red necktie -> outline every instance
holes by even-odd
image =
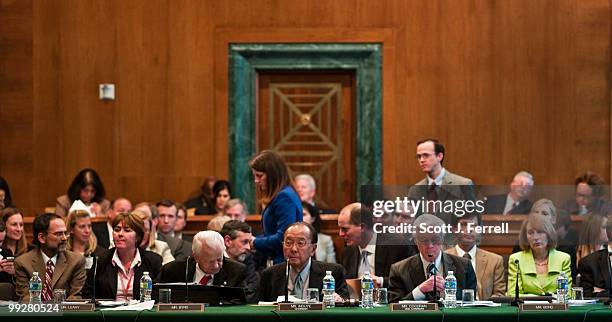
[[[53,262],[49,259],[46,266],[45,278],[42,293],[42,297],[43,301],[49,301],[53,300],[53,288],[51,284],[52,284],[53,271]]]
[[[211,275],[204,275],[201,279],[199,283],[201,285],[207,285],[211,278]]]

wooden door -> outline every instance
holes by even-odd
[[[272,71],[258,73],[257,140],[257,150],[272,149],[284,157],[293,176],[302,173],[310,174],[315,178],[317,185],[317,196],[315,200],[319,208],[330,208],[339,211],[344,205],[355,200],[354,182],[355,176],[354,152],[355,146],[355,78],[353,73],[345,71]]]

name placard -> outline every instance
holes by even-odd
[[[157,305],[157,311],[160,312],[165,312],[188,311],[198,311],[200,312],[205,310],[205,305],[202,303],[189,303],[171,304],[165,303],[161,304],[161,303]]]
[[[567,309],[567,304],[559,303],[549,303],[547,304],[524,304],[520,305],[521,311],[566,311]]]
[[[392,303],[390,306],[390,310],[393,311],[438,311],[438,304],[436,303]]]
[[[278,311],[284,312],[295,311],[320,311],[324,310],[325,306],[323,303],[278,303]]]
[[[65,312],[91,312],[95,310],[95,305],[92,303],[81,303],[77,304],[61,304],[61,310]]]

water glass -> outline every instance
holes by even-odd
[[[56,289],[54,290],[53,291],[53,295],[54,303],[56,304],[60,304],[66,301],[66,290],[64,289]]]
[[[572,287],[572,292],[571,296],[572,300],[582,300],[584,299],[583,292],[583,288],[581,287]]]
[[[319,292],[318,288],[308,288],[307,290],[308,298],[308,302],[311,303],[318,303],[319,301]]]
[[[463,289],[462,292],[462,304],[472,304],[475,300],[474,290],[472,289]]]
[[[385,305],[388,304],[388,292],[387,288],[376,288],[373,295],[375,304],[381,305]]]
[[[166,304],[171,303],[171,289],[159,289],[159,303],[164,303]]]

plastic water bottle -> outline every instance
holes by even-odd
[[[152,288],[152,280],[148,272],[144,271],[143,274],[142,278],[140,280],[140,302],[149,301],[151,300]]]
[[[330,308],[335,307],[335,301],[334,297],[335,289],[335,280],[333,276],[331,271],[326,271],[326,275],[323,280],[322,290],[323,294],[323,301],[326,307],[326,308]]]
[[[457,306],[456,296],[457,288],[457,280],[455,276],[453,271],[448,271],[448,274],[445,279],[444,294],[445,292],[444,302],[444,306],[448,308],[456,308]]]
[[[558,277],[557,280],[557,302],[559,303],[563,303],[563,304],[567,303],[568,297],[569,281],[567,276],[565,272],[561,272]]]
[[[42,281],[40,277],[39,276],[38,272],[33,272],[32,276],[29,282],[29,303],[32,304],[38,304],[42,303],[41,299],[42,287]]]
[[[366,271],[361,279],[361,291],[362,295],[361,300],[361,308],[373,308],[373,295],[374,283],[369,271]]]

